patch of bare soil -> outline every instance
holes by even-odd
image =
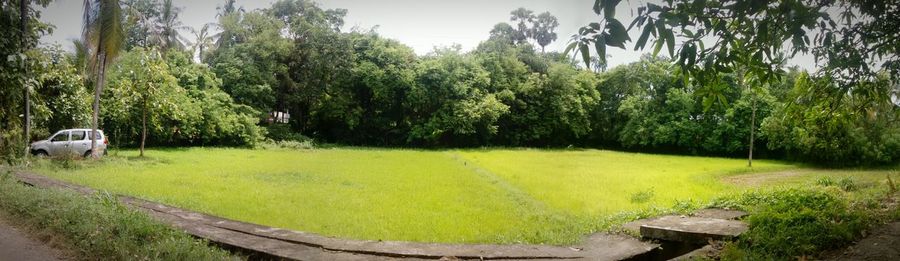
[[[854,244],[839,252],[828,255],[824,260],[900,260],[900,222],[894,222],[872,229],[870,235],[866,237]]]
[[[806,171],[790,170],[782,171],[764,173],[753,173],[731,176],[723,178],[722,181],[731,184],[743,186],[756,186],[774,182],[799,176],[806,174]]]

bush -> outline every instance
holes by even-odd
[[[267,133],[266,137],[271,140],[276,142],[285,141],[305,142],[312,141],[312,139],[306,136],[299,133],[293,131],[290,127],[290,125],[284,124],[274,124],[266,127]]]
[[[68,191],[41,189],[19,184],[8,174],[2,174],[0,178],[0,209],[37,229],[61,236],[82,258],[89,260],[219,260],[239,259],[229,255],[226,251],[208,246],[207,242],[195,239],[182,232],[174,230],[152,219],[144,213],[129,209],[119,203],[115,197],[107,193],[102,193],[87,197]]]
[[[844,246],[860,236],[873,220],[865,208],[853,208],[841,192],[833,188],[816,189],[804,188],[794,188],[769,192],[754,192],[741,195],[730,199],[720,200],[714,205],[734,207],[749,210],[752,214],[745,219],[751,227],[732,247],[738,248],[726,251],[726,255],[746,255],[742,258],[769,260],[774,259],[790,259],[802,256],[814,255],[826,250]],[[831,179],[823,178],[818,183]]]
[[[300,141],[284,140],[286,141],[275,141],[269,140],[262,143],[259,147],[263,149],[312,149],[317,148],[315,144],[312,140]]]

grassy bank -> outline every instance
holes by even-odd
[[[175,230],[153,220],[146,214],[127,209],[111,196],[100,194],[88,197],[68,191],[35,188],[17,183],[11,175],[5,172],[0,174],[0,212],[13,220],[23,224],[42,234],[46,234],[58,239],[69,249],[76,253],[75,258],[87,260],[222,260],[239,259],[220,249],[209,246],[207,242],[195,239],[184,233]]]
[[[597,150],[424,150],[345,148],[305,150],[267,150],[191,148],[187,149],[149,150],[146,158],[139,159],[136,151],[122,151],[98,162],[74,162],[67,167],[47,161],[39,161],[34,171],[59,179],[113,192],[135,196],[242,221],[348,238],[382,240],[466,243],[532,243],[571,244],[594,231],[607,229],[627,220],[675,208],[686,211],[716,197],[757,187],[722,180],[763,172],[799,170],[797,166],[775,161],[757,161],[754,169],[747,168],[745,160],[735,159],[658,155]],[[806,173],[789,182],[801,182],[814,173]],[[787,181],[777,180],[760,186],[777,186]]]

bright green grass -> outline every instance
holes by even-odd
[[[584,235],[606,227],[605,218],[620,212],[672,206],[676,200],[706,201],[716,196],[743,190],[747,187],[721,182],[722,178],[749,172],[744,160],[701,157],[669,156],[596,150],[458,150],[438,151],[348,148],[305,150],[192,149],[148,150],[146,159],[137,159],[137,151],[123,151],[98,162],[79,162],[76,169],[63,169],[57,164],[42,160],[34,170],[56,178],[116,193],[127,194],[238,220],[346,238],[435,242],[532,243],[566,244],[576,242]],[[753,172],[798,168],[789,164],[755,160]]]
[[[475,150],[460,153],[469,161],[521,188],[537,199],[557,209],[561,209],[576,215],[588,215],[607,214],[645,207],[649,205],[670,206],[677,200],[707,200],[720,193],[737,189],[718,180],[723,175],[754,171],[769,171],[794,167],[780,162],[756,160],[753,169],[747,168],[745,160],[716,158],[661,155],[592,150],[578,151],[526,150]],[[642,193],[647,200],[632,200]]]

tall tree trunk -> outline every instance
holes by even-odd
[[[100,51],[98,62],[97,81],[95,83],[95,89],[93,107],[92,132],[90,136],[91,140],[91,154],[92,158],[96,159],[99,157],[99,153],[97,151],[97,141],[96,139],[98,131],[98,122],[100,106],[99,104],[102,88],[105,81],[105,71],[106,55],[104,51]],[[102,40],[99,44],[98,50],[102,50],[103,46]]]
[[[748,167],[752,167],[753,153],[755,138],[755,129],[756,107],[756,96],[755,92],[751,87],[751,97],[752,101],[751,110],[751,116],[750,137],[749,148],[748,163]]]
[[[30,109],[31,105],[29,88],[27,83],[28,71],[27,63],[23,63],[23,71],[24,113],[24,127],[25,155],[27,156],[29,152],[31,124],[31,113]],[[27,22],[28,2],[27,0],[20,0],[20,12],[22,40],[21,50],[23,54],[28,48],[28,42],[27,38],[28,34]]]
[[[147,131],[146,126],[147,103],[147,98],[146,97],[142,99],[142,135],[140,149],[140,157],[144,157],[144,151]]]

